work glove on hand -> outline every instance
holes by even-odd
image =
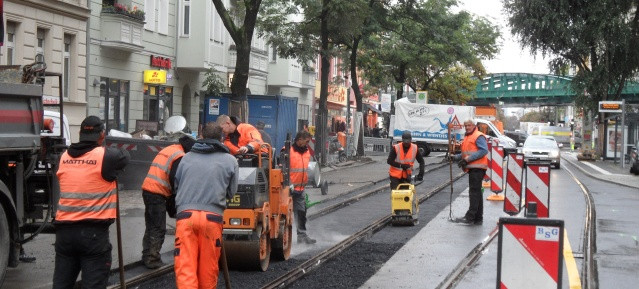
[[[423,181],[423,175],[418,175],[415,177],[415,181]]]
[[[410,169],[412,166],[408,164],[401,164],[400,167],[405,170]]]
[[[468,163],[467,162],[465,159],[462,159],[462,160],[458,162],[458,167],[463,168],[461,169],[465,169]]]

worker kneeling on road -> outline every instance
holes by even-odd
[[[412,170],[415,160],[420,164],[419,172],[415,180],[418,181],[423,181],[424,167],[425,163],[423,157],[420,153],[416,144],[411,143],[412,137],[410,131],[404,131],[402,135],[402,142],[394,145],[388,156],[387,162],[390,166],[389,170],[391,190],[395,190],[400,183],[410,183],[411,181]]]
[[[305,187],[308,182],[308,165],[311,157],[308,145],[311,139],[309,131],[301,130],[296,135],[293,143],[290,149],[290,182],[292,187],[291,194],[293,201],[293,206],[297,230],[297,242],[300,243],[312,244],[316,243],[316,240],[311,238],[307,235],[306,224],[307,220],[306,215],[306,196]]]
[[[221,143],[222,135],[222,129],[217,123],[211,122],[206,124],[202,132],[203,139],[196,141],[191,150],[182,159],[179,165],[175,176],[176,204],[177,208],[176,221],[175,249],[174,253],[176,281],[178,288],[216,288],[219,270],[218,263],[221,252],[223,213],[226,207],[226,199],[231,199],[237,192],[239,168],[236,159],[230,155],[228,149]]]
[[[227,115],[220,115],[217,119],[217,123],[222,129],[225,136],[224,143],[228,148],[232,155],[243,154],[249,153],[250,154],[256,154],[263,142],[260,132],[250,124],[242,123],[235,117],[231,117]],[[262,153],[268,153],[268,149],[262,149]]]
[[[60,187],[60,194],[54,223],[56,232],[55,249],[55,265],[52,288],[73,288],[80,271],[82,271],[82,288],[106,288],[112,261],[111,254],[112,246],[109,240],[109,227],[117,217],[116,207],[117,197],[117,176],[129,162],[130,156],[126,150],[115,148],[106,148],[102,146],[105,136],[104,123],[96,116],[89,116],[81,122],[79,142],[73,143],[61,157],[57,174]]]
[[[161,150],[154,159],[150,167],[147,175],[142,185],[142,194],[145,207],[145,231],[142,243],[142,260],[145,266],[150,269],[158,268],[165,264],[161,261],[160,251],[164,242],[166,231],[166,215],[167,211],[166,206],[167,199],[173,195],[173,186],[176,169],[183,156],[188,153],[195,142],[195,140],[189,136],[184,136],[179,139],[179,143],[168,146]]]

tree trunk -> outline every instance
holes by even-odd
[[[243,122],[248,122],[248,117],[247,90],[246,88],[249,76],[250,53],[251,54],[250,44],[236,43],[236,58],[235,69],[231,86],[231,91],[232,93],[229,104],[229,114],[238,117]]]
[[[315,135],[316,140],[315,151],[316,156],[319,160],[321,166],[325,166],[327,162],[326,140],[328,136],[327,127],[327,106],[328,86],[329,78],[330,60],[328,55],[329,51],[328,19],[327,18],[328,9],[327,7],[331,0],[323,0],[322,5],[323,9],[321,15],[321,52],[320,91],[319,108],[317,114],[317,119]]]
[[[359,134],[357,146],[357,156],[364,156],[364,132],[367,128],[366,116],[363,112],[363,97],[360,90],[357,75],[357,52],[360,38],[358,37],[354,39],[351,49],[350,62],[351,86],[354,92],[356,101],[356,111],[362,114],[363,129],[360,129]]]

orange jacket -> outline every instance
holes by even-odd
[[[485,135],[477,129],[470,135],[465,136],[462,143],[461,148],[462,160],[469,156],[478,151],[478,147],[476,145],[476,139],[481,136]],[[472,168],[478,168],[486,170],[488,167],[488,159],[485,154],[483,157],[468,163],[464,171],[468,172],[467,171]]]
[[[294,189],[298,191],[304,191],[305,187],[308,182],[308,167],[311,155],[308,149],[302,154],[296,151],[291,146],[290,151],[290,181],[291,185],[294,185]]]
[[[169,175],[174,162],[186,154],[181,144],[173,144],[161,150],[154,159],[150,167],[147,175],[142,185],[142,189],[146,191],[168,197],[172,194],[172,189],[170,184]]]
[[[416,144],[411,144],[409,149],[405,154],[402,147],[403,143],[398,143],[393,146],[396,154],[396,159],[395,161],[401,164],[408,164],[412,167],[416,158],[416,154],[418,150]],[[406,179],[412,175],[412,169],[403,170],[402,168],[398,168],[390,165],[389,172],[390,176],[394,178],[401,179]]]
[[[243,146],[250,145],[255,153],[259,150],[261,145],[263,142],[261,135],[257,129],[249,124],[241,123],[237,125],[236,132],[239,133],[239,138],[235,144],[228,135],[225,137],[224,144],[228,147],[231,154],[234,155],[238,154],[239,148]],[[267,152],[269,150],[263,150],[263,152]]]
[[[79,221],[91,219],[96,220],[116,219],[116,204],[117,198],[115,181],[110,182],[102,179],[102,164],[106,149],[102,147],[98,147],[77,158],[73,158],[66,152],[62,155],[57,173],[60,185],[60,198],[58,203],[56,221]]]

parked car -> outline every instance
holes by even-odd
[[[560,146],[552,136],[545,136],[531,135],[525,141],[522,148],[522,152],[524,155],[524,160],[526,164],[552,164],[556,169],[560,168],[560,161],[561,157],[560,152]]]
[[[519,145],[524,143],[529,135],[526,132],[522,131],[504,131],[504,134],[514,140],[517,144],[519,147]]]

